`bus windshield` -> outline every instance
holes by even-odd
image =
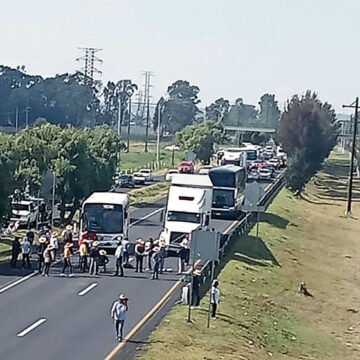
[[[234,192],[233,190],[215,189],[213,191],[213,201],[212,203],[213,207],[221,207],[219,208],[235,206],[234,205]]]
[[[110,233],[118,234],[123,232],[123,209],[122,205],[98,204],[86,204],[84,207],[83,216],[82,214],[83,224],[87,231],[91,231],[97,233],[112,234]]]
[[[196,213],[193,213],[169,211],[167,216],[167,220],[170,221],[188,222],[195,223],[200,223],[201,219],[200,218],[200,214]]]

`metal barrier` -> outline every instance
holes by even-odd
[[[227,234],[223,234],[220,242],[219,257],[219,262],[215,264],[215,268],[224,258],[228,253],[232,246],[235,240],[237,240],[238,236],[243,234],[247,231],[256,223],[257,219],[257,211],[247,213]],[[261,198],[256,205],[259,206],[263,206],[267,207],[282,188],[284,184],[284,177],[286,170],[285,168],[279,175],[274,183],[267,189],[265,193]],[[202,262],[200,270],[202,274],[201,279],[202,286],[201,287],[201,293],[203,294],[208,290],[210,283],[212,271],[212,262],[207,261],[203,263]]]

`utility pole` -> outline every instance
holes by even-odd
[[[96,73],[101,74],[102,72],[95,67],[95,63],[102,63],[103,61],[95,55],[97,53],[103,49],[87,47],[79,47],[80,50],[83,51],[84,55],[76,59],[76,61],[83,62],[84,66],[79,70],[89,81],[92,85],[94,78],[94,73]]]
[[[129,154],[130,138],[130,131],[131,121],[132,101],[130,96],[129,103],[129,116],[127,130],[127,151]]]
[[[147,110],[146,117],[146,121],[145,140],[145,147],[144,151],[148,153],[148,130],[149,126],[150,110],[150,91],[151,83],[150,85],[151,80],[151,76],[153,76],[152,72],[148,71],[147,71],[145,72],[144,73],[145,81],[144,88],[145,94],[144,99],[146,104]]]
[[[351,156],[350,170],[348,188],[348,194],[347,205],[346,216],[349,217],[351,216],[352,195],[353,179],[354,166],[356,147],[357,126],[358,118],[358,113],[359,99],[357,96],[356,99],[351,105],[343,105],[343,108],[354,108],[355,110],[354,118],[353,135],[352,147]]]
[[[158,119],[157,126],[157,149],[156,158],[158,170],[160,167],[160,135],[161,117],[161,104],[159,100],[158,105],[158,114],[157,121]]]
[[[24,110],[25,114],[25,126],[27,127],[29,123],[29,112],[31,108],[27,105]]]
[[[119,94],[118,99],[118,126],[117,131],[119,138],[121,135],[121,131],[122,115],[121,117],[122,112],[121,109],[122,105],[121,98],[121,94]]]
[[[16,133],[18,132],[19,122],[19,111],[18,107],[16,107],[15,118],[15,123]]]

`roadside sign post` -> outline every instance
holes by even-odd
[[[194,282],[193,280],[196,261],[197,253],[197,241],[196,237],[193,239],[192,235],[190,238],[191,240],[190,245],[194,241],[194,251],[192,255],[192,266],[191,281],[189,298],[188,311],[188,317],[187,321],[190,322],[191,322],[191,310],[193,299],[193,286]]]
[[[211,327],[210,326],[210,321],[211,303],[211,289],[214,278],[215,266],[215,260],[212,260],[211,277],[211,284],[209,298],[208,316],[207,323],[207,328]],[[215,255],[218,250],[218,247],[219,241],[215,241],[213,242],[214,246],[214,253]],[[218,239],[219,237],[217,233]]]

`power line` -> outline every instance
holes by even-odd
[[[76,61],[83,62],[84,66],[80,69],[79,70],[85,77],[91,81],[91,83],[93,82],[95,73],[100,74],[102,74],[102,71],[101,71],[95,67],[95,63],[99,63],[102,64],[103,60],[97,57],[95,54],[101,51],[103,49],[98,48],[84,47],[79,47],[79,48],[84,54],[84,55],[76,59]]]

